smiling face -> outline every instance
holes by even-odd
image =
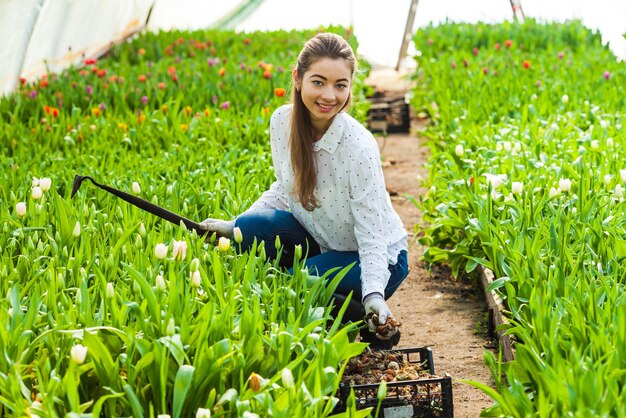
[[[303,75],[301,80],[295,69],[293,74],[296,87],[300,90],[302,100],[309,113],[316,135],[316,139],[320,138],[329,127],[335,115],[343,109],[350,96],[352,77],[352,70],[349,62],[342,58],[334,59],[324,57],[315,61]]]

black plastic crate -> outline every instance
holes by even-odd
[[[427,378],[387,383],[387,390],[386,397],[382,400],[379,414],[380,418],[410,418],[414,417],[425,418],[439,417],[444,418],[453,417],[453,405],[452,380],[450,376]],[[351,385],[341,384],[339,390],[339,403],[336,410],[338,412],[344,411],[351,389],[354,390],[357,410],[371,407],[376,408],[378,404],[377,396],[379,384],[375,384]],[[405,358],[405,362],[413,364],[420,364],[423,370],[428,370],[431,375],[435,373],[432,350],[428,347],[391,350],[395,352],[401,352]]]
[[[368,129],[373,132],[383,132],[387,133],[398,132],[410,132],[410,117],[409,106],[403,98],[381,97],[379,98],[369,98],[372,104],[368,112]]]

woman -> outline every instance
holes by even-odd
[[[271,147],[276,181],[250,208],[234,220],[226,221],[210,218],[201,223],[205,228],[230,237],[237,226],[243,235],[242,248],[249,249],[255,239],[266,243],[266,255],[276,257],[274,244],[277,234],[284,246],[281,265],[290,268],[295,246],[300,244],[307,253],[306,265],[311,273],[321,276],[330,269],[355,264],[339,284],[336,293],[347,295],[353,291],[353,298],[362,302],[366,315],[376,314],[381,325],[393,316],[385,301],[393,294],[408,273],[407,235],[400,219],[393,209],[386,191],[377,143],[369,131],[345,112],[351,103],[351,86],[357,62],[349,44],[341,36],[322,32],[308,41],[299,55],[297,65],[293,72],[292,104],[282,106],[273,113],[270,124]],[[362,339],[375,343],[392,335],[363,335]],[[368,324],[371,331],[376,332],[375,324],[369,319]]]

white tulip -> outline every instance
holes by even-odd
[[[39,187],[45,192],[49,190],[51,186],[51,179],[49,178],[43,178],[39,179]]]
[[[33,177],[32,180],[32,187],[39,186],[40,181],[41,180],[35,177]]]
[[[564,94],[561,99],[561,100],[563,104],[567,104],[569,101],[569,96],[566,94]]]
[[[41,198],[43,193],[42,189],[38,186],[34,186],[32,189],[31,193],[31,197],[35,200],[37,200]]]
[[[294,248],[294,258],[298,260],[300,260],[302,256],[302,246],[301,244],[297,244]]]
[[[233,233],[233,237],[235,241],[235,242],[240,243],[242,242],[243,238],[241,230],[239,227],[235,227]]]
[[[177,260],[184,260],[186,257],[187,247],[187,243],[185,240],[181,241],[174,240],[173,243],[173,257]]]
[[[109,282],[106,287],[106,298],[109,299],[109,300],[114,298],[115,296],[115,291],[113,283]]]
[[[612,179],[612,175],[608,174],[607,174],[603,177],[603,181],[605,185],[609,185]]]
[[[501,151],[502,149],[502,144],[501,142],[497,142],[496,145],[496,151]]]
[[[166,286],[165,281],[162,275],[160,274],[158,274],[155,279],[155,285],[156,289],[158,292],[162,292],[165,290]]]
[[[622,182],[626,182],[626,169],[620,169],[620,175]]]
[[[198,409],[196,413],[196,418],[211,418],[211,410],[206,408],[198,408]]]
[[[606,143],[608,147],[612,148],[614,144],[613,139],[614,138],[610,137],[606,139]]]
[[[198,270],[194,270],[196,271],[191,272],[190,277],[191,286],[195,288],[196,288],[200,287],[202,280],[200,272]]]
[[[552,187],[549,191],[549,198],[553,198],[555,196],[559,194],[559,192],[556,188]]]
[[[155,255],[157,259],[165,259],[167,256],[168,251],[168,247],[165,244],[161,243],[157,243],[155,247]]]
[[[229,239],[225,237],[220,237],[218,243],[218,247],[220,251],[225,252],[229,250],[230,246],[230,239]]]
[[[79,344],[75,345],[71,348],[70,353],[71,361],[75,364],[79,365],[84,363],[87,354],[88,348],[82,345],[82,344]]]
[[[617,184],[615,188],[615,195],[618,197],[623,197],[624,191],[624,187],[623,187],[619,184]]]
[[[599,141],[597,140],[592,140],[590,144],[590,145],[593,150],[597,150],[599,147]]]
[[[512,185],[512,193],[518,195],[519,195],[522,193],[523,189],[523,182],[513,182]]]
[[[132,185],[132,192],[135,194],[140,194],[141,192],[141,188],[138,182],[133,182]]]
[[[290,388],[294,386],[294,379],[291,370],[287,368],[284,368],[281,373],[281,377],[282,383],[284,388]]]
[[[72,234],[75,237],[79,237],[81,233],[81,226],[79,222],[77,221],[75,224]]]
[[[462,144],[457,144],[455,148],[455,152],[456,156],[461,157],[463,156],[464,152],[464,148]]]
[[[25,202],[18,202],[15,209],[18,216],[21,217],[25,216],[27,211],[27,208]]]
[[[496,189],[500,187],[504,179],[505,180],[506,179],[506,175],[495,175],[488,173],[484,173],[483,176],[485,176],[487,180],[491,185],[493,189]]]
[[[521,150],[522,149],[521,144],[520,142],[515,142],[513,148],[514,152],[519,153]]]
[[[559,181],[559,189],[563,192],[568,192],[571,188],[571,181],[572,180],[568,179],[561,178]]]
[[[511,142],[507,141],[506,140],[503,144],[503,147],[506,152],[510,152],[512,148],[512,146]]]

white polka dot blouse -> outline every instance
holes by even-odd
[[[361,275],[362,293],[364,297],[374,292],[383,293],[389,279],[388,264],[395,264],[400,251],[407,248],[407,234],[399,217],[393,208],[385,186],[378,145],[370,132],[360,123],[344,112],[337,113],[326,133],[313,145],[318,178],[315,195],[320,206],[312,211],[305,210],[293,192],[295,180],[290,159],[289,144],[291,105],[285,105],[275,111],[270,122],[270,135],[273,164],[276,180],[270,187],[246,212],[270,208],[291,211],[300,224],[311,234],[323,251],[358,251],[361,265]]]

